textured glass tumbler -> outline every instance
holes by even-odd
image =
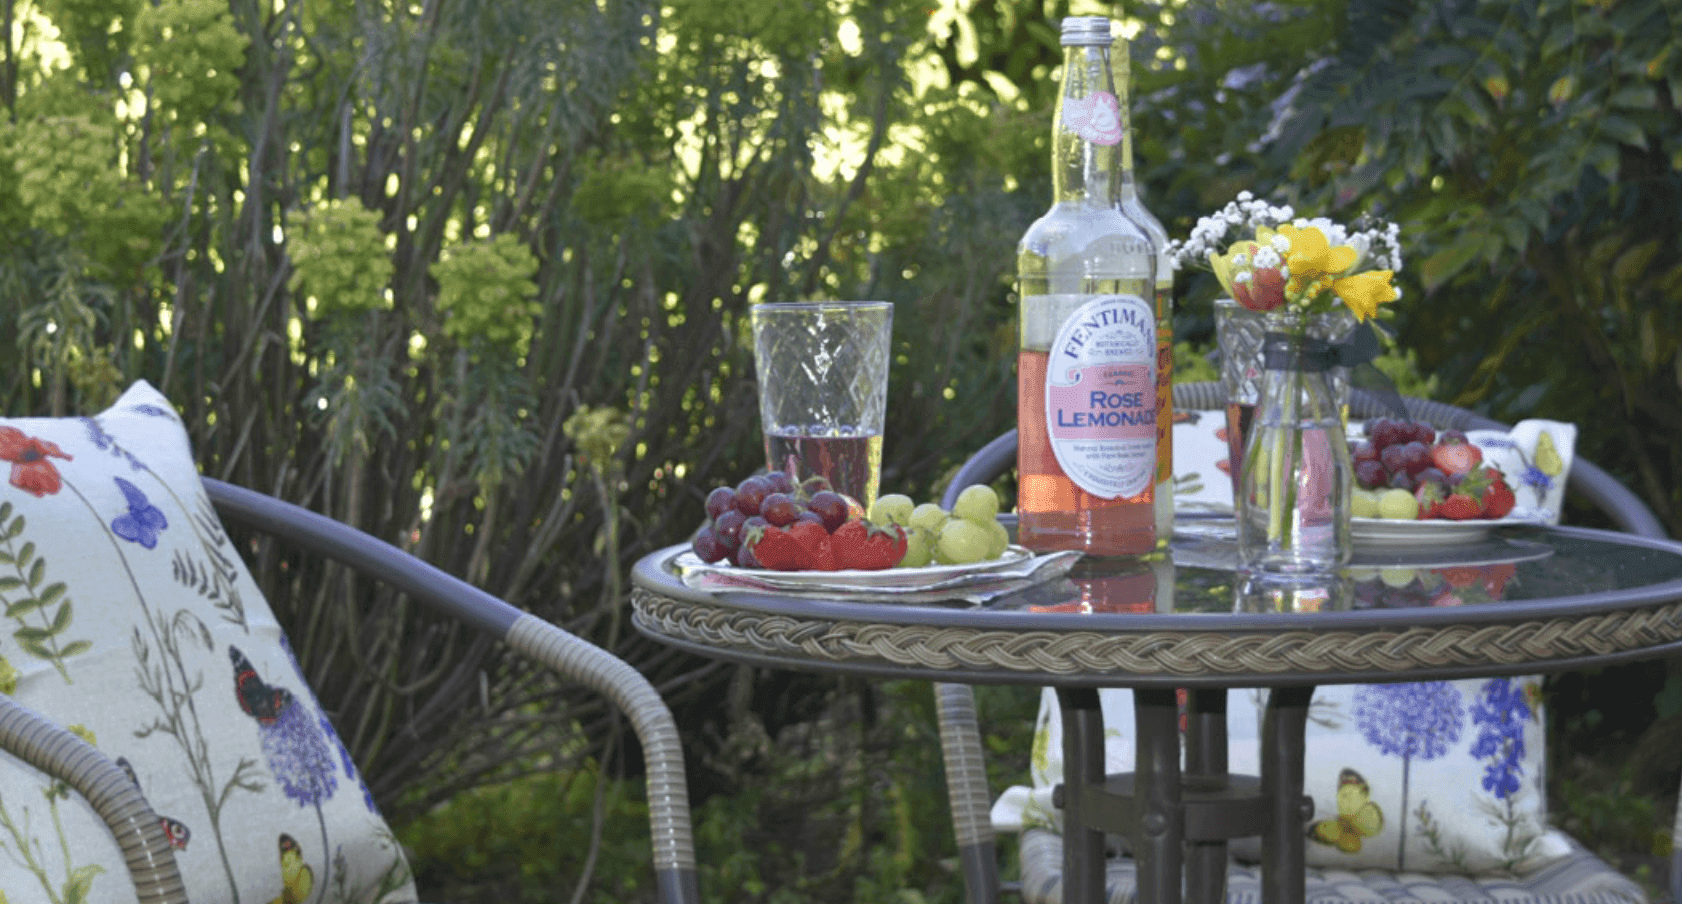
[[[751,311],[761,418],[768,468],[788,472],[797,482],[821,475],[837,490],[867,507],[875,500],[879,484],[891,342],[893,305],[887,302],[756,303]]]
[[[1215,300],[1215,323],[1221,382],[1226,400],[1226,437],[1229,455],[1228,460],[1235,501],[1240,491],[1239,484],[1246,439],[1260,393],[1263,341],[1269,314],[1250,310],[1229,298]],[[1349,338],[1357,324],[1354,314],[1344,308],[1310,318],[1306,331],[1307,337],[1340,343]],[[1325,375],[1339,413],[1346,420],[1351,390],[1350,374],[1347,368],[1333,367]]]

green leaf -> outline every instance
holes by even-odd
[[[42,607],[45,603],[38,597],[32,596],[7,604],[6,617],[19,618]]]
[[[88,651],[92,646],[91,641],[85,640],[76,640],[65,645],[60,654],[60,658],[66,658]]]
[[[54,582],[42,591],[39,595],[44,604],[50,604],[55,602],[66,593],[67,587],[63,582]]]
[[[1432,292],[1461,271],[1476,258],[1480,248],[1478,243],[1466,240],[1460,240],[1451,244],[1446,248],[1428,257],[1423,264],[1421,270],[1427,292]]]
[[[17,577],[16,576],[0,576],[0,592],[18,589],[24,586],[22,579]]]
[[[87,900],[93,880],[105,871],[102,866],[90,864],[78,868],[72,871],[65,887],[65,904],[80,904]]]
[[[1624,144],[1645,149],[1648,145],[1648,137],[1645,131],[1634,122],[1622,117],[1609,115],[1600,120],[1599,126],[1602,133]]]
[[[8,525],[5,535],[0,539],[7,540],[13,539],[23,532],[25,525],[25,518],[21,515]]]
[[[58,607],[54,615],[51,625],[48,630],[54,635],[60,634],[67,629],[72,619],[72,605],[68,601]]]
[[[27,581],[28,585],[31,589],[37,587],[44,578],[45,572],[45,559],[37,559],[30,570]]]
[[[1658,104],[1658,94],[1650,84],[1632,84],[1619,89],[1609,99],[1609,106],[1626,109],[1655,109]]]
[[[33,641],[43,641],[51,638],[54,634],[46,629],[30,626],[25,626],[14,632],[14,636],[22,643]]]
[[[3,522],[10,517],[12,510],[12,504],[8,501],[6,502],[0,502],[0,522]]]
[[[20,569],[28,568],[34,559],[36,550],[34,542],[26,542],[19,551],[17,564]]]
[[[17,638],[20,645],[25,651],[36,658],[51,661],[55,661],[59,658],[59,654],[46,647],[39,639],[20,637]]]

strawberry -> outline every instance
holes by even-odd
[[[1481,517],[1482,505],[1477,498],[1457,488],[1436,507],[1436,516],[1452,520],[1469,520]]]
[[[1449,476],[1464,475],[1481,462],[1483,456],[1480,449],[1465,439],[1464,435],[1456,431],[1444,431],[1430,451],[1430,462]]]
[[[789,529],[767,525],[750,529],[742,545],[762,567],[774,570],[786,571],[801,570],[809,566],[805,550]]]
[[[801,569],[833,571],[841,567],[836,558],[830,534],[821,523],[801,519],[784,529],[798,544],[802,552]]]
[[[1442,481],[1433,480],[1421,481],[1415,491],[1415,495],[1418,505],[1418,510],[1416,518],[1420,520],[1439,517],[1439,510],[1448,493],[1446,486]]]
[[[840,567],[845,569],[878,570],[895,567],[906,554],[907,538],[904,529],[897,525],[878,526],[866,519],[853,519],[845,522],[831,534],[831,543]]]
[[[1483,497],[1481,517],[1488,519],[1500,519],[1510,513],[1516,503],[1515,494],[1504,479],[1504,475],[1497,469],[1490,469],[1492,480]]]

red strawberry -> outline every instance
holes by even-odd
[[[1448,475],[1452,476],[1465,474],[1482,461],[1482,451],[1455,431],[1445,431],[1430,451],[1431,463]]]
[[[783,571],[803,570],[809,566],[805,550],[789,529],[768,526],[751,528],[743,542],[743,548],[751,552],[753,557],[762,567]]]
[[[1510,513],[1516,503],[1515,495],[1504,479],[1504,475],[1498,469],[1490,469],[1492,481],[1483,496],[1481,516],[1487,519],[1500,519]]]
[[[1421,482],[1415,490],[1415,494],[1418,505],[1416,518],[1420,520],[1439,517],[1441,506],[1448,494],[1445,484],[1440,481],[1430,480]]]
[[[831,543],[840,566],[845,569],[878,570],[895,567],[906,553],[907,537],[904,529],[897,525],[878,526],[864,519],[853,519],[842,524],[831,536]]]
[[[804,520],[799,520],[783,529],[800,545],[802,553],[802,568],[806,569],[831,571],[841,568],[835,556],[830,534],[821,523]]]
[[[1482,506],[1479,500],[1474,496],[1457,488],[1436,509],[1437,517],[1446,518],[1452,520],[1469,520],[1481,517]]]

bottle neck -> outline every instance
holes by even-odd
[[[1130,43],[1124,38],[1117,38],[1112,46],[1111,58],[1115,91],[1121,123],[1120,168],[1118,195],[1123,203],[1138,201],[1138,192],[1134,169],[1133,149],[1130,114],[1130,88],[1131,80]]]
[[[1126,117],[1125,105],[1118,103],[1108,46],[1072,45],[1064,49],[1063,81],[1052,139],[1052,167],[1054,200],[1059,203],[1082,202],[1113,206],[1120,201],[1122,159]]]

